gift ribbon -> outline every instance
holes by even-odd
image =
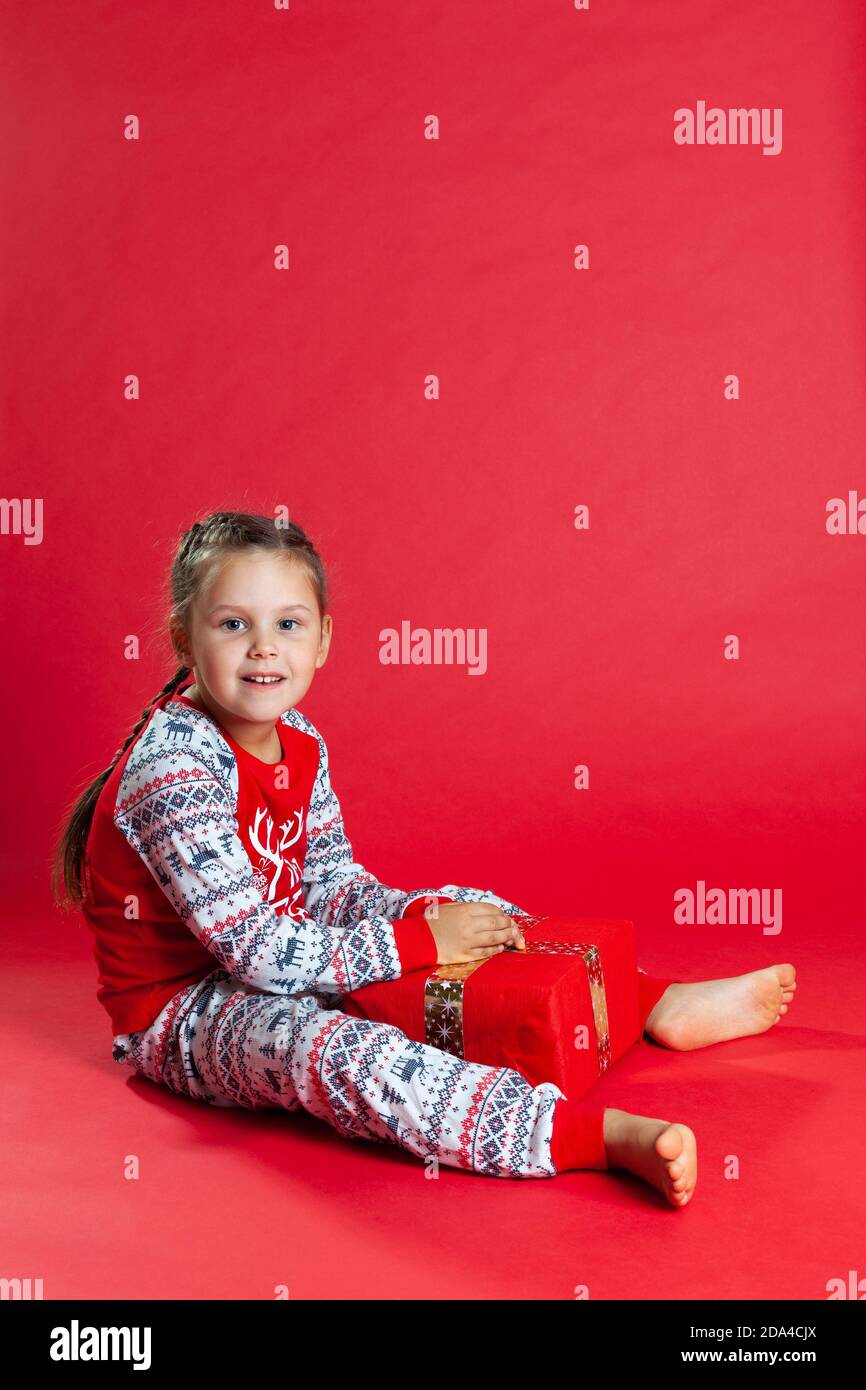
[[[465,1060],[463,1015],[465,980],[493,956],[474,961],[440,965],[425,981],[424,1007],[426,1043]],[[610,1065],[610,1042],[606,995],[599,948],[596,944],[537,940],[528,938],[525,951],[516,951],[518,955],[535,953],[580,955],[585,962],[589,984],[595,1032],[599,1075]],[[523,916],[515,919],[521,927],[535,925],[544,918]]]

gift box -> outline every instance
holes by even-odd
[[[398,1026],[407,1036],[474,1063],[517,1069],[532,1085],[554,1082],[570,1100],[581,1097],[641,1036],[634,924],[629,920],[511,914],[526,940],[526,950],[509,949],[477,961],[426,967],[390,981],[373,983],[345,995],[340,1007],[344,1013]]]

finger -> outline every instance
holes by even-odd
[[[499,942],[507,949],[512,949],[526,950],[526,945],[524,936],[517,927],[511,926],[485,934],[484,940],[487,944],[495,946]]]
[[[499,943],[509,943],[513,941],[513,931],[511,927],[503,927],[492,931],[488,929],[480,932],[476,932],[476,939],[474,944],[477,946],[486,945],[496,945]]]
[[[492,955],[498,954],[505,949],[504,945],[500,944],[495,946],[474,948],[469,954],[473,960],[484,959]]]
[[[474,918],[491,918],[510,923],[513,920],[494,904],[484,903],[478,903],[476,904],[467,904],[470,914]]]

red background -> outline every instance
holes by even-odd
[[[37,989],[56,988],[53,1047],[88,1052],[80,1083],[117,1098],[84,926],[50,908],[46,877],[64,805],[103,766],[174,667],[164,630],[166,575],[179,533],[212,508],[288,509],[317,543],[329,570],[335,641],[302,708],[324,733],[355,857],[392,886],[450,882],[493,889],[532,912],[632,917],[646,970],[699,979],[791,959],[801,973],[797,1005],[781,1027],[825,1029],[811,1044],[855,1048],[840,1026],[863,1018],[864,536],[828,536],[825,505],[864,481],[864,14],[858,3],[596,3],[581,13],[562,0],[463,0],[459,6],[332,4],[73,5],[47,0],[4,7],[2,122],[5,496],[44,498],[43,544],[0,537],[6,616],[4,853],[9,953],[38,968],[18,1005],[23,1053],[37,1043]],[[673,144],[673,112],[697,104],[783,108],[783,151]],[[488,670],[379,664],[379,631],[401,625],[488,630]],[[785,927],[674,925],[673,892],[701,879],[710,887],[782,889]],[[678,1295],[752,1296],[755,1262],[746,1255]],[[652,1273],[613,1258],[595,1296],[652,1296]],[[801,1262],[778,1293],[809,1298],[855,1251],[845,1245],[807,1275]],[[691,1058],[662,1058],[659,1107],[683,1095]],[[822,1118],[817,1095],[797,1142],[801,1164]],[[52,1294],[102,1292],[100,1274],[59,1289]],[[593,1175],[593,1195],[604,1212],[611,1180]],[[79,1020],[71,1047],[61,1032],[73,1001]],[[142,637],[141,660],[123,659],[127,634]],[[336,1137],[327,1152],[342,1172],[352,1165]],[[141,400],[123,399],[126,374],[140,376]],[[783,1104],[802,1105],[803,1081],[790,1081]],[[289,245],[290,270],[273,269],[276,244]],[[723,659],[726,634],[739,635],[740,660]],[[574,270],[573,247],[589,246],[590,269]],[[506,1210],[514,1188],[482,1184]],[[427,374],[440,376],[440,400],[423,398]],[[574,790],[573,767],[586,763],[591,787]],[[140,117],[141,139],[122,138],[128,114]],[[439,141],[422,137],[429,113],[441,119]],[[740,400],[723,398],[728,373],[740,377]],[[590,507],[590,530],[573,529],[578,504]],[[468,1296],[451,1264],[446,1296]]]

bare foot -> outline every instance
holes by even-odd
[[[656,1003],[646,1022],[645,1031],[663,1045],[676,1050],[689,1050],[737,1038],[763,1033],[779,1021],[793,1001],[796,988],[796,969],[791,963],[775,965],[737,976],[699,982],[671,984]]]
[[[635,1115],[615,1108],[604,1108],[604,1140],[609,1168],[624,1168],[657,1188],[675,1208],[686,1205],[693,1194],[697,1178],[696,1136],[688,1125]]]

